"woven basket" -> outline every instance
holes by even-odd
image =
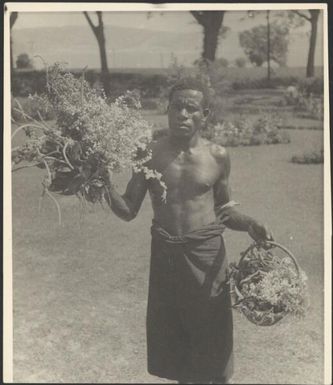
[[[255,249],[257,249],[259,257],[264,266],[269,261],[272,255],[271,250],[279,250],[282,255],[277,257],[282,259],[287,258],[291,264],[298,276],[300,275],[300,269],[295,257],[287,248],[273,241],[268,241],[263,244],[254,243],[248,247],[245,251],[241,253],[241,258],[238,264],[239,265],[231,264],[234,273],[230,276],[231,289],[231,293],[234,299],[233,308],[237,308],[245,315],[248,320],[257,325],[262,326],[270,326],[275,324],[287,315],[288,312],[271,307],[264,310],[259,310],[251,306],[251,301],[244,297],[239,286],[240,276],[238,273],[246,262],[251,252]],[[247,278],[243,278],[242,282],[244,283]],[[250,276],[252,277],[257,273],[255,273]]]

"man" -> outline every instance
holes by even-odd
[[[162,200],[162,189],[157,179],[148,179],[141,173],[134,173],[123,196],[119,195],[109,179],[110,206],[116,215],[128,221],[136,217],[147,190],[150,194],[154,215],[151,231],[152,236],[147,325],[148,370],[151,374],[184,383],[227,383],[232,373],[233,363],[232,357],[233,329],[229,289],[226,276],[228,263],[225,254],[222,232],[225,227],[247,232],[256,240],[272,239],[267,230],[255,220],[236,211],[230,198],[229,189],[230,160],[226,149],[201,137],[201,131],[205,126],[208,115],[208,89],[196,79],[186,78],[177,83],[170,92],[168,112],[169,134],[152,145],[152,158],[147,166],[161,173],[167,188],[167,200]]]

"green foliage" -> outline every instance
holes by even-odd
[[[240,44],[248,58],[250,62],[260,67],[267,59],[267,25],[254,26],[252,29],[240,32],[239,37]],[[275,21],[270,24],[270,58],[281,66],[285,65],[287,56],[289,40],[288,36],[290,31],[286,25],[280,24]]]
[[[314,150],[306,152],[302,154],[296,155],[293,156],[291,160],[293,163],[304,164],[322,164],[324,161],[324,151],[325,150],[322,149],[318,150]]]

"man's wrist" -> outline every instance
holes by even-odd
[[[256,223],[256,220],[252,218],[248,218],[247,229],[248,232],[251,231],[251,230]]]
[[[113,183],[112,183],[110,175],[106,174],[108,175],[106,175],[103,177],[104,181],[106,187],[110,190],[114,188],[113,185]]]

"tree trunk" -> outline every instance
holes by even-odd
[[[84,14],[97,40],[100,54],[101,68],[101,80],[106,95],[110,94],[109,76],[109,72],[108,68],[106,50],[105,45],[104,24],[103,26],[102,11],[96,11],[97,16],[98,20],[98,24],[95,26],[91,20],[87,12],[83,11]]]
[[[105,44],[105,40],[103,30],[102,33],[97,39],[99,47],[100,54],[101,68],[101,79],[103,86],[106,95],[109,95],[110,91],[109,78],[109,73],[107,59]]]
[[[204,34],[203,47],[202,58],[206,60],[213,61],[211,62],[215,61],[216,53],[218,42],[218,30],[212,25],[207,25],[204,29]]]
[[[314,75],[314,70],[315,52],[316,44],[318,19],[320,11],[318,10],[309,10],[309,11],[311,15],[311,31],[309,48],[307,65],[306,72],[306,77],[313,77]]]
[[[192,11],[191,13],[198,22],[203,28],[204,37],[203,40],[203,46],[202,59],[209,61],[213,61],[215,60],[218,43],[219,32],[222,25],[225,11]]]
[[[271,53],[270,52],[271,49],[270,44],[270,18],[269,20],[270,11],[268,10],[266,11],[267,25],[267,79],[269,83],[271,78],[270,57]]]
[[[14,67],[13,57],[13,53],[12,46],[13,46],[12,41],[12,28],[16,21],[18,16],[18,12],[11,12],[10,15],[10,65],[11,73],[13,73]]]
[[[10,35],[10,66],[11,74],[13,74],[14,68],[13,55],[13,51],[12,46],[13,46],[12,42],[12,38]]]

